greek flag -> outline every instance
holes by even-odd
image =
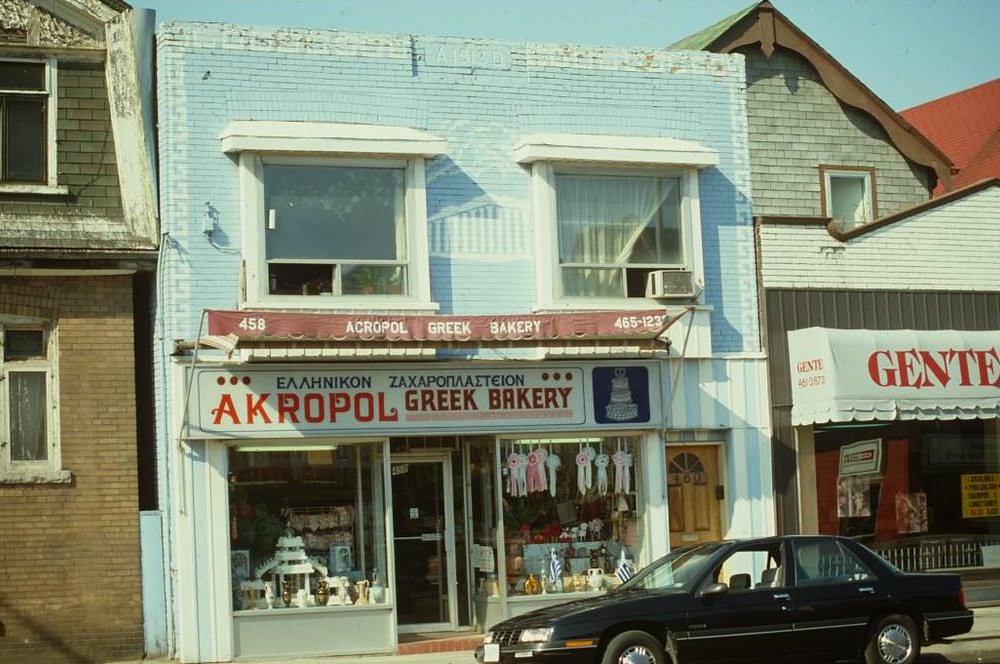
[[[550,550],[550,578],[552,583],[556,583],[562,576],[562,563],[554,548]]]
[[[623,546],[619,564],[616,570],[616,575],[623,583],[633,576],[633,570],[626,557],[626,552]]]

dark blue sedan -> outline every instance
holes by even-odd
[[[972,630],[973,614],[965,605],[960,576],[941,573],[904,573],[861,544],[838,536],[788,536],[748,540],[715,542],[674,550],[604,596],[555,605],[511,618],[492,626],[475,655],[479,663],[563,662],[605,664],[674,664],[796,660],[812,662],[844,659],[876,664],[913,664],[919,657],[921,646]]]

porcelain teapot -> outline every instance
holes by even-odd
[[[604,569],[595,567],[587,570],[588,584],[589,590],[598,591],[602,589],[604,585]]]

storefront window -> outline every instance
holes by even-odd
[[[502,480],[505,565],[500,581],[507,583],[507,595],[528,595],[541,593],[599,591],[616,586],[629,571],[620,569],[623,549],[630,567],[638,556],[641,539],[638,530],[637,506],[642,504],[636,481],[640,461],[638,439],[629,437],[587,437],[575,439],[517,439],[500,441]]]
[[[818,533],[843,534],[864,541],[900,567],[907,569],[925,569],[988,566],[1000,552],[1000,443],[994,422],[986,420],[964,421],[897,422],[866,425],[815,427],[816,519]]]
[[[302,608],[308,606],[340,606],[389,601],[385,587],[386,547],[382,443],[336,444],[293,449],[234,447],[229,454],[230,532],[234,610]]]
[[[476,593],[481,596],[499,597],[500,588],[498,582],[496,547],[496,526],[498,519],[495,495],[495,439],[476,439],[468,446],[470,483],[471,491],[470,495],[472,516],[471,551],[472,567],[475,573],[475,583]],[[481,615],[477,617],[477,624],[483,624],[485,617]]]

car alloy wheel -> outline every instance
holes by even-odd
[[[641,631],[629,631],[621,634],[612,639],[605,650],[602,660],[602,664],[664,664],[665,660],[663,649],[659,642],[648,633]]]
[[[911,664],[919,658],[920,646],[919,638],[914,623],[910,618],[900,615],[893,615],[882,620],[873,634],[866,650],[865,655],[867,664]]]

